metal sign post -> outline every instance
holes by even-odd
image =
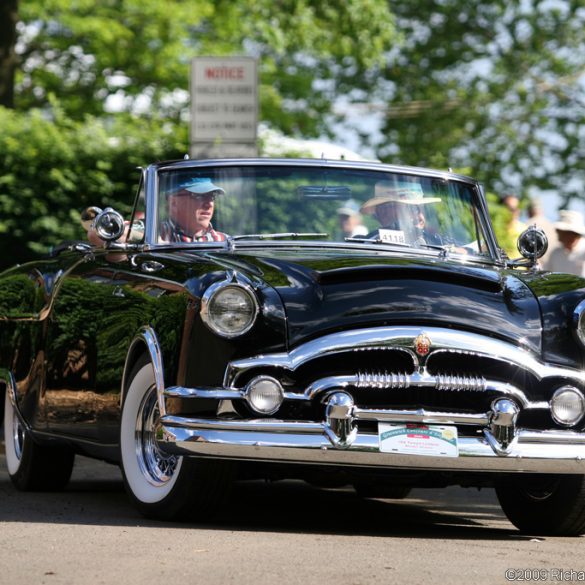
[[[256,59],[249,57],[197,57],[192,60],[191,81],[191,123],[190,154],[192,158],[237,157],[257,156],[258,81]]]

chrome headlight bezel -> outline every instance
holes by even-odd
[[[224,281],[213,284],[209,287],[202,296],[201,305],[201,318],[208,328],[216,334],[222,337],[229,339],[239,337],[251,330],[255,323],[260,310],[257,298],[255,293],[251,286],[237,282],[229,281]],[[250,316],[245,325],[237,330],[229,331],[219,326],[217,321],[213,313],[213,303],[218,301],[218,296],[233,290],[237,290],[242,293],[249,303],[250,311]]]
[[[581,346],[585,349],[585,299],[576,306],[573,312],[573,328],[575,337]]]

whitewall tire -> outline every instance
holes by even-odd
[[[9,391],[6,389],[4,408],[4,435],[7,467],[9,475],[14,485],[22,491],[56,491],[64,488],[69,481],[72,472],[74,461],[74,451],[66,446],[49,446],[36,443],[30,433],[22,423],[10,398]]]
[[[167,454],[158,447],[156,436],[160,419],[153,367],[147,356],[143,356],[134,367],[129,377],[129,385],[122,406],[120,437],[121,465],[126,489],[134,503],[144,516],[167,520],[199,520],[208,519],[216,513],[227,495],[232,483],[234,468],[233,463],[210,460],[199,460]]]

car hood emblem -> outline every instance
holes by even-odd
[[[414,343],[414,348],[416,352],[419,356],[425,356],[429,353],[431,346],[431,340],[429,336],[425,333],[421,333],[415,338]]]

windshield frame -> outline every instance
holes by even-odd
[[[335,169],[361,170],[405,175],[465,183],[470,189],[472,196],[472,203],[477,211],[479,223],[486,241],[488,255],[478,256],[470,255],[469,260],[488,262],[502,262],[483,192],[479,183],[471,178],[458,174],[423,168],[383,164],[374,162],[333,161],[325,159],[232,159],[195,161],[187,159],[153,164],[146,169],[146,207],[145,244],[147,248],[228,248],[233,249],[236,245],[230,237],[224,242],[158,242],[158,214],[160,173],[192,169],[235,167],[309,167],[322,170]],[[297,246],[318,246],[330,248],[365,249],[380,251],[399,250],[403,252],[404,248],[385,243],[341,241],[301,240],[296,238],[292,241],[280,241],[276,247]],[[237,248],[274,246],[276,242],[267,238],[260,241],[241,239],[237,242]],[[421,248],[412,250],[418,254],[427,253],[437,254],[437,251]]]

